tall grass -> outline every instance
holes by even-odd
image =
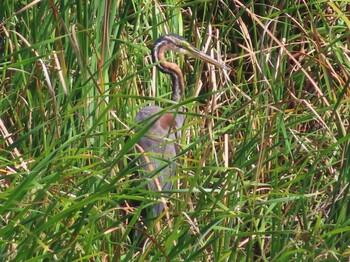
[[[350,30],[349,9],[346,1],[283,1],[274,5],[264,1],[154,1],[16,1],[2,0],[0,6],[0,108],[1,149],[0,154],[0,260],[5,261],[135,261],[346,261],[350,253],[349,136]],[[138,155],[131,154],[135,144],[147,130],[135,131],[134,117],[143,106],[155,103],[167,109],[178,107],[169,101],[171,91],[169,78],[155,70],[150,57],[152,42],[165,33],[175,33],[183,36],[200,49],[223,60],[235,69],[228,74],[201,62],[169,53],[169,59],[179,63],[185,75],[186,90],[181,104],[187,107],[184,135],[179,142],[181,147],[174,187],[167,199],[169,211],[144,227],[140,224],[141,213],[156,200],[154,194],[144,189],[145,181],[136,176]],[[133,234],[143,237],[143,246],[134,241]]]

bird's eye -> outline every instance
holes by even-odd
[[[185,48],[189,48],[190,46],[187,42],[183,42],[182,41],[181,46]]]

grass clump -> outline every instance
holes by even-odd
[[[98,1],[80,2],[34,1],[30,3],[3,0],[0,6],[0,129],[1,133],[0,156],[0,261],[30,261],[53,260],[76,261],[242,261],[346,261],[350,254],[349,185],[350,164],[349,157],[349,84],[350,67],[348,7],[346,2],[286,1],[276,4],[259,1],[242,3],[238,1],[198,2]],[[185,76],[186,89],[181,105],[188,107],[177,159],[177,175],[173,180],[175,185],[168,198],[169,210],[163,217],[147,222],[147,227],[140,226],[140,216],[156,201],[155,194],[144,189],[145,181],[136,176],[138,155],[131,154],[135,144],[146,130],[135,132],[134,116],[144,105],[155,104],[167,108],[177,108],[169,102],[170,78],[154,71],[149,49],[157,38],[166,33],[175,33],[183,36],[200,49],[223,60],[235,69],[228,75],[201,62],[173,55],[168,58],[180,64]],[[137,236],[143,239],[144,246],[137,245]]]

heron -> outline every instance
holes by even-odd
[[[181,105],[177,109],[166,112],[159,106],[146,106],[140,110],[135,119],[135,122],[144,126],[148,125],[148,130],[138,142],[139,149],[142,153],[141,162],[145,172],[156,170],[160,169],[158,174],[151,178],[148,184],[148,190],[155,192],[169,191],[172,186],[171,177],[175,175],[176,165],[173,161],[177,154],[178,146],[176,142],[181,136],[181,133],[184,122],[184,109]],[[173,51],[199,59],[214,65],[225,70],[230,70],[230,67],[214,59],[208,55],[189,44],[185,39],[175,34],[166,34],[155,41],[152,50],[152,61],[161,72],[171,76],[172,88],[172,94],[171,99],[175,102],[179,102],[184,89],[184,78],[179,66],[175,63],[166,61],[165,54],[168,51]],[[153,216],[157,217],[162,214],[166,206],[164,201],[153,205]]]

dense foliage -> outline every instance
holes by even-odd
[[[48,0],[36,1],[2,0],[0,4],[0,189],[0,261],[143,261],[345,261],[350,254],[350,198],[349,191],[350,169],[349,147],[350,91],[350,35],[349,4],[345,1],[208,1],[62,1]],[[234,69],[229,73],[196,60],[169,53],[168,58],[180,64],[185,76],[186,90],[182,104],[188,108],[180,146],[175,184],[167,201],[169,208],[163,216],[141,228],[139,222],[142,211],[151,205],[155,194],[144,189],[145,182],[136,176],[138,155],[131,155],[131,149],[146,130],[135,132],[134,117],[141,107],[152,104],[175,108],[169,101],[171,80],[167,76],[156,72],[150,57],[150,49],[155,39],[168,32],[182,35],[198,48],[224,61]],[[133,239],[135,234],[144,237],[143,247]]]

